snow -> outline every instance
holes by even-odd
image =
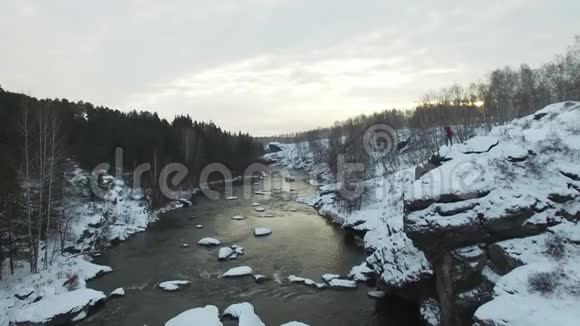
[[[233,249],[234,249],[235,254],[239,255],[243,255],[244,253],[244,248],[236,244],[234,244],[230,247]]]
[[[330,274],[326,273],[328,274],[324,274],[320,277],[326,282],[328,282],[332,280],[333,279],[340,278],[340,275],[336,274]]]
[[[382,298],[386,296],[386,292],[385,291],[377,290],[372,290],[367,292],[368,296],[372,298],[378,299]]]
[[[288,281],[291,283],[302,283],[306,285],[307,286],[319,288],[320,289],[325,288],[328,286],[324,283],[318,283],[312,280],[312,279],[300,277],[294,275],[290,275],[289,277],[288,275]]]
[[[354,280],[357,281],[364,282],[369,280],[368,274],[372,274],[373,270],[368,267],[365,261],[359,265],[352,267],[352,268],[348,275],[350,277]]]
[[[255,313],[253,305],[244,301],[243,303],[233,304],[228,307],[224,310],[224,315],[228,315],[239,320],[238,326],[265,326],[261,319]]]
[[[553,262],[529,264],[515,269],[500,279],[494,289],[494,299],[480,307],[475,314],[475,318],[482,321],[493,321],[500,325],[528,326],[539,325],[548,325],[569,326],[576,325],[580,317],[580,291],[578,287],[580,280],[580,264],[576,261],[568,261],[563,267]],[[530,289],[529,278],[533,275],[540,272],[551,273],[556,273],[550,276],[556,285],[552,293],[538,293]]]
[[[227,197],[227,200],[236,200],[239,198],[236,196],[231,196]]]
[[[198,241],[198,245],[209,246],[216,246],[221,244],[222,243],[218,240],[214,238],[209,237],[205,237]]]
[[[125,291],[124,288],[118,288],[112,291],[110,296],[123,296],[125,295]]]
[[[357,285],[355,281],[343,279],[331,279],[329,283],[330,287],[343,288],[356,288]]]
[[[69,292],[70,289],[78,290],[86,287],[85,281],[112,271],[110,267],[93,264],[90,257],[82,255],[76,256],[56,256],[54,262],[46,269],[37,274],[30,273],[28,264],[21,264],[17,262],[14,275],[11,275],[6,269],[3,274],[3,278],[0,282],[0,311],[4,312],[0,316],[0,326],[8,325],[11,317],[18,313],[19,310],[26,308],[35,301],[40,307],[41,303],[48,304],[50,298]],[[67,281],[71,275],[77,275],[79,279],[69,288]],[[23,298],[21,300],[16,297],[17,294]]]
[[[228,259],[233,253],[234,255],[234,249],[233,249],[230,247],[223,247],[219,249],[218,256],[218,260],[223,260]]]
[[[89,309],[107,298],[103,292],[90,289],[79,289],[70,292],[66,292],[58,295],[51,296],[47,299],[33,303],[17,311],[11,319],[11,323],[24,323],[41,324],[48,323],[65,315],[69,315],[76,320],[84,319]]]
[[[254,235],[257,236],[263,236],[270,235],[272,232],[272,230],[268,228],[264,227],[256,227],[254,230]]]
[[[261,206],[261,204],[257,202],[255,202],[250,205],[253,207],[257,207]]]
[[[176,291],[182,289],[186,286],[190,284],[191,282],[187,280],[175,280],[171,281],[166,281],[162,282],[157,286],[162,289],[166,291]]]
[[[255,211],[260,212],[264,212],[265,210],[265,208],[260,206],[256,207],[254,207]]]
[[[204,226],[200,224],[196,224],[195,227],[198,229],[202,229],[203,227]]]
[[[425,323],[426,326],[440,326],[440,313],[439,306],[436,300],[430,298],[421,302],[420,309],[420,313],[421,317]]]
[[[181,313],[175,317],[166,322],[164,326],[191,326],[195,325],[212,326],[224,326],[220,320],[219,315],[219,311],[217,307],[212,305],[208,305],[202,308],[195,308],[187,310]]]
[[[235,220],[242,220],[246,218],[244,216],[236,215],[237,216],[233,216],[232,219]]]
[[[146,204],[142,189],[132,189],[121,179],[105,174],[102,179],[106,182],[102,187],[104,191],[102,199],[91,200],[89,184],[90,177],[89,173],[77,167],[71,172],[66,175],[66,181],[74,192],[69,194],[63,203],[70,211],[70,216],[74,216],[68,234],[67,245],[77,251],[93,251],[96,242],[94,237],[104,237],[110,241],[122,241],[139,232],[143,232],[149,224],[157,220],[157,214],[171,209],[165,208],[155,212],[151,212]],[[175,201],[170,204],[171,208],[176,208],[184,206],[183,202]],[[101,227],[104,223],[109,230],[104,234]],[[86,234],[91,234],[87,239]]]
[[[239,266],[241,267],[236,267],[232,268],[225,272],[222,276],[225,277],[237,277],[242,276],[251,275],[253,271],[251,270],[253,269],[248,266]]]
[[[309,326],[309,325],[304,323],[295,321],[290,321],[292,322],[285,323],[280,326]]]

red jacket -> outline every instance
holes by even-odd
[[[454,132],[453,131],[450,127],[446,126],[445,128],[444,126],[444,129],[446,133],[447,136],[450,137],[454,136]]]

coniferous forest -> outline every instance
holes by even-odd
[[[144,177],[143,184],[155,187],[155,176],[163,166],[169,163],[182,163],[188,167],[189,173],[184,186],[196,186],[200,172],[206,164],[217,162],[225,164],[235,175],[243,173],[244,169],[262,153],[262,148],[249,134],[233,133],[223,130],[212,122],[199,122],[186,115],[175,117],[173,121],[160,118],[157,114],[145,111],[123,112],[85,102],[71,102],[65,99],[37,99],[28,95],[10,92],[0,88],[0,176],[2,180],[0,194],[2,199],[17,193],[17,178],[24,175],[26,155],[33,166],[38,164],[40,156],[47,158],[46,162],[60,165],[72,162],[89,171],[102,162],[115,164],[115,148],[123,149],[123,168],[125,172],[131,171],[141,163],[151,163],[152,171]],[[55,166],[54,170],[63,171]]]

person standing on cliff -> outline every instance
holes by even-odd
[[[445,125],[444,130],[446,137],[446,143],[448,146],[452,146],[453,144],[453,136],[455,135],[453,130],[448,126],[446,126]]]

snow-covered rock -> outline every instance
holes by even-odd
[[[533,114],[492,129],[488,136],[472,138],[464,144],[439,149],[441,164],[408,185],[405,191],[405,208],[404,229],[415,245],[424,251],[436,274],[441,321],[442,325],[459,325],[471,323],[475,316],[475,325],[566,325],[567,321],[578,319],[577,311],[567,308],[578,304],[577,295],[570,293],[571,284],[566,281],[577,278],[573,261],[580,259],[578,243],[573,241],[579,231],[580,209],[580,179],[577,172],[580,155],[580,103],[566,102],[551,105]],[[529,287],[537,273],[546,273],[542,281],[554,288],[551,295],[530,292]],[[555,278],[567,286],[550,284]],[[564,276],[549,272],[544,269],[560,271]],[[556,268],[553,262],[559,260]]]
[[[261,206],[261,204],[257,202],[255,202],[250,205],[253,207],[257,207]]]
[[[302,283],[306,285],[306,286],[313,287],[320,289],[322,289],[328,287],[328,285],[324,283],[318,283],[312,280],[312,279],[300,277],[294,275],[290,275],[289,277],[288,275],[288,281],[291,283]]]
[[[257,236],[263,236],[270,235],[272,232],[272,230],[268,228],[264,227],[258,227],[254,229],[254,235]]]
[[[47,325],[68,324],[74,321],[78,321],[85,318],[91,309],[106,299],[106,295],[103,292],[90,289],[80,289],[74,291],[62,293],[62,294],[51,296],[49,300],[42,300],[31,304],[17,311],[10,320],[11,325]]]
[[[253,277],[256,283],[263,283],[269,279],[267,276],[260,274],[254,274]]]
[[[234,255],[234,249],[233,249],[230,247],[222,247],[219,249],[218,256],[218,260],[225,260],[229,258],[233,253]]]
[[[491,325],[513,325],[517,326],[532,325],[556,325],[569,326],[576,325],[580,317],[580,290],[578,286],[580,282],[580,263],[576,261],[567,261],[563,264],[547,261],[543,263],[535,263],[519,267],[503,277],[497,282],[493,291],[493,300],[483,305],[476,311],[473,324],[478,326]]]
[[[195,227],[198,229],[202,229],[203,227],[204,226],[200,224],[196,224]]]
[[[175,291],[180,290],[190,285],[191,283],[190,281],[186,280],[173,280],[171,281],[166,281],[159,283],[158,287],[166,291]]]
[[[379,299],[383,298],[386,296],[386,292],[381,290],[372,290],[367,292],[368,296],[372,298]]]
[[[125,295],[125,291],[124,288],[118,288],[114,290],[113,290],[110,295],[111,297],[116,296],[123,296]]]
[[[236,244],[234,244],[230,247],[233,249],[235,253],[239,255],[243,255],[244,253],[244,248]]]
[[[236,200],[239,198],[236,196],[231,196],[227,197],[227,200]]]
[[[239,320],[239,326],[265,326],[261,319],[255,313],[253,305],[244,301],[243,303],[233,304],[226,308],[223,314],[230,316]]]
[[[292,322],[285,323],[280,326],[309,326],[309,325],[304,323],[295,321],[290,321]]]
[[[220,320],[219,315],[219,311],[217,307],[212,305],[209,305],[202,308],[195,308],[187,310],[174,317],[165,323],[165,326],[191,326],[195,325],[206,326],[224,326]]]
[[[245,217],[240,215],[239,215],[232,216],[232,219],[235,220],[241,220],[245,219]]]
[[[192,202],[189,200],[184,198],[180,198],[177,200],[185,206],[183,207],[190,207],[192,206]]]
[[[222,243],[218,240],[214,238],[209,237],[205,237],[198,241],[198,245],[209,246],[216,246],[221,244]]]
[[[440,326],[440,315],[439,306],[436,300],[429,298],[430,299],[423,300],[420,305],[420,314],[422,319],[425,323],[426,326]]]
[[[320,277],[326,282],[330,282],[333,278],[334,279],[340,278],[340,275],[336,274],[333,274],[327,273],[328,274],[324,274]]]
[[[251,275],[253,271],[251,270],[253,269],[248,266],[239,266],[241,267],[236,267],[232,268],[225,272],[222,276],[225,277],[237,277],[242,276]]]
[[[254,210],[258,212],[264,212],[265,210],[265,208],[261,206],[256,206],[258,207],[254,207]]]
[[[355,281],[343,279],[333,279],[328,282],[328,283],[330,287],[337,288],[356,288],[357,285]]]

